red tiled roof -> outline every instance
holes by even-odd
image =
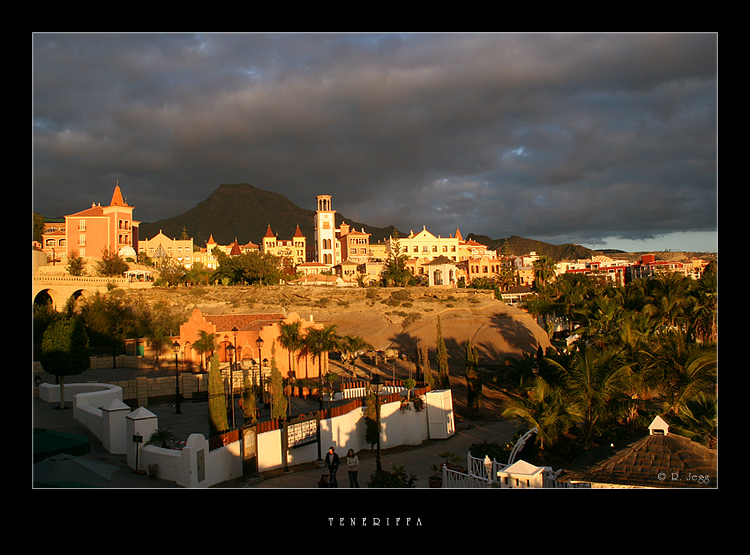
[[[82,211],[66,216],[67,217],[82,217],[103,216],[103,210],[101,206],[97,205]]]
[[[235,327],[240,331],[255,331],[260,330],[262,326],[280,322],[286,318],[283,314],[224,314],[222,315],[203,315],[206,320],[216,326],[216,332],[229,332]]]
[[[128,206],[123,197],[119,185],[119,181],[118,179],[113,195],[112,199],[109,206]]]

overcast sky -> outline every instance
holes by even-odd
[[[300,206],[314,210],[316,194],[332,194],[334,208],[349,218],[375,226],[395,225],[403,231],[427,229],[436,234],[477,233],[496,238],[516,235],[557,243],[574,242],[588,246],[717,249],[717,35],[711,34],[37,34],[33,35],[33,209],[50,217],[84,210],[94,202],[108,203],[117,179],[138,220],[150,222],[178,215],[202,201],[222,183],[246,183],[284,195]],[[691,245],[680,244],[685,233]]]

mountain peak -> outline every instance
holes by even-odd
[[[315,211],[298,206],[281,194],[261,189],[247,183],[223,183],[205,199],[193,208],[177,216],[151,223],[140,223],[140,234],[143,239],[151,238],[161,230],[167,236],[176,237],[180,236],[184,227],[196,246],[203,247],[211,235],[220,244],[228,244],[237,239],[241,245],[250,241],[258,243],[265,234],[269,224],[279,238],[291,238],[296,234],[297,226],[310,242],[314,239],[313,219]],[[363,227],[371,233],[376,241],[390,235],[394,227],[376,228],[345,219],[351,225],[359,229]],[[346,218],[337,213],[337,224]],[[310,205],[314,205],[314,197]]]

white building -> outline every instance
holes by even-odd
[[[341,262],[340,257],[340,250],[337,254],[337,246],[335,216],[336,211],[332,209],[331,195],[317,195],[317,210],[314,217],[315,245],[315,260],[320,263],[331,266],[335,265]]]

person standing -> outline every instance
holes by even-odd
[[[358,467],[359,463],[358,458],[353,449],[349,449],[347,455],[346,459],[349,481],[349,486],[352,488],[359,488],[358,477]]]
[[[330,478],[330,488],[337,488],[338,486],[336,475],[340,462],[339,456],[335,452],[335,448],[332,446],[330,446],[325,458],[325,464],[329,472]]]

